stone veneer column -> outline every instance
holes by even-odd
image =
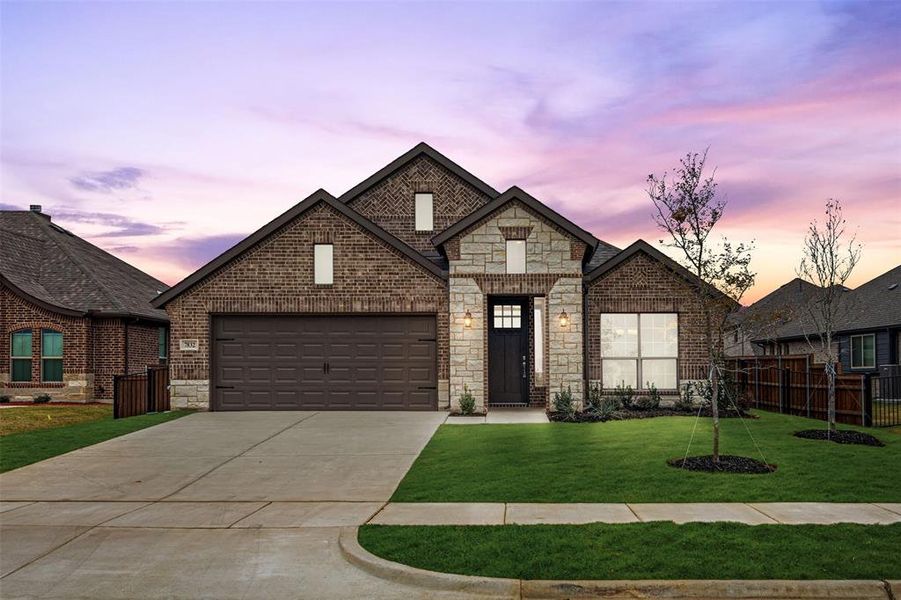
[[[209,390],[209,380],[170,380],[170,403],[172,408],[186,408],[210,410]]]
[[[577,403],[581,405],[583,397],[583,324],[581,279],[572,277],[558,279],[548,294],[548,342],[549,362],[547,366],[550,401],[555,393],[569,386]],[[569,317],[569,325],[565,327],[560,326],[559,315],[565,310]]]
[[[451,277],[449,281],[449,291],[450,383],[450,406],[452,410],[459,410],[459,398],[464,392],[464,386],[468,386],[475,399],[477,411],[484,411],[486,404],[486,392],[484,388],[484,367],[485,361],[484,330],[487,325],[483,311],[484,297],[479,287],[473,279],[462,277]],[[466,328],[464,324],[464,315],[468,310],[472,316],[472,328]]]

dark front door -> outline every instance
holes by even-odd
[[[491,297],[489,301],[488,364],[489,394],[488,398],[489,404],[528,404],[528,299],[521,297]]]
[[[216,316],[213,321],[213,373],[212,408],[219,410],[437,410],[437,362],[436,321],[434,316],[406,315],[248,316]]]

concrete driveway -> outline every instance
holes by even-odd
[[[223,598],[268,597],[278,598],[419,597],[424,592],[398,586],[360,571],[343,559],[337,547],[339,527],[363,524],[381,509],[446,414],[442,412],[285,412],[281,413],[199,413],[0,475],[0,593],[1,597],[118,598],[210,597]]]

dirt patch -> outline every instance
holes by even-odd
[[[805,439],[830,441],[841,444],[851,444],[881,447],[885,445],[877,438],[867,433],[849,430],[841,430],[830,432],[824,429],[812,429],[795,432],[793,436]]]
[[[776,466],[752,458],[732,455],[720,455],[719,462],[714,462],[712,454],[667,460],[667,464],[673,467],[694,471],[753,474],[763,474],[770,473],[776,470]]]

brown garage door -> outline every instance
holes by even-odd
[[[213,410],[418,410],[437,409],[436,325],[434,316],[222,316],[213,319],[212,404]]]

